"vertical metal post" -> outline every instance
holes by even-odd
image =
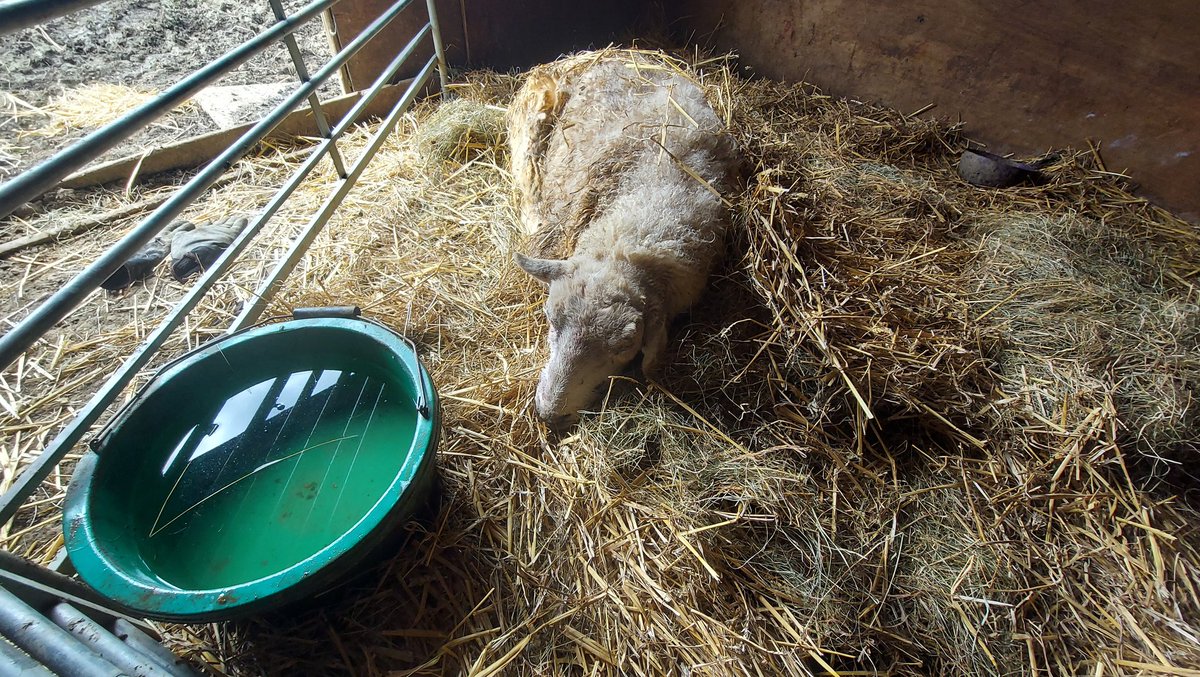
[[[440,85],[440,90],[444,95],[448,83],[447,66],[441,32],[436,9],[436,0],[426,0],[430,24],[432,28]]]
[[[283,38],[292,60],[298,78],[302,84],[309,83],[310,77],[294,35],[288,33]],[[314,116],[314,121],[320,134],[325,138],[330,138],[330,128],[323,110],[318,93],[314,91],[308,98],[309,104]],[[343,161],[335,143],[329,150],[329,156],[335,170],[340,178],[345,178],[346,172]],[[280,0],[268,0],[278,21],[283,21],[288,18]]]
[[[256,322],[281,286],[283,280],[297,264],[312,242],[357,180],[372,158],[385,141],[400,117],[412,103],[420,91],[432,77],[435,58],[431,57],[425,66],[412,82],[387,118],[381,123],[345,179],[341,181],[316,214],[304,228],[290,248],[278,262],[272,271],[256,290],[239,315],[228,328],[227,332],[232,333],[248,327]]]

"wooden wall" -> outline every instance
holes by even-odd
[[[697,36],[719,50],[734,50],[759,74],[777,79],[810,81],[832,94],[878,102],[909,112],[936,103],[931,114],[964,121],[967,133],[999,152],[1033,155],[1052,147],[1086,148],[1089,138],[1100,143],[1108,169],[1127,172],[1142,185],[1142,193],[1194,222],[1200,222],[1200,3],[1193,0],[1120,1],[1116,0],[1005,1],[915,0],[908,2],[853,2],[849,0],[682,0],[674,3],[680,36]]]
[[[1158,0],[1144,3],[1098,0],[1031,1],[915,0],[908,2],[873,2],[842,0],[668,0],[654,4],[656,15],[669,21],[676,38],[724,51],[733,50],[760,75],[785,80],[808,80],[832,94],[881,103],[909,112],[936,104],[930,115],[964,120],[968,134],[997,152],[1036,155],[1051,147],[1086,147],[1089,139],[1100,143],[1109,170],[1126,171],[1143,186],[1142,194],[1200,223],[1200,3],[1195,0]],[[634,37],[649,4],[633,0],[437,0],[449,56],[454,65],[506,69],[551,60],[563,53]],[[348,69],[355,87],[363,87],[424,20],[425,2],[417,2]],[[346,41],[391,0],[345,0],[333,9],[340,33]]]
[[[437,0],[437,9],[448,58],[455,67],[485,67],[502,70],[519,68],[554,59],[564,53],[628,39],[642,3],[637,0],[470,0]],[[347,90],[365,88],[426,21],[426,2],[416,0],[342,70],[350,85]],[[341,42],[347,43],[395,0],[343,0],[330,11]],[[412,77],[432,52],[427,50],[421,60],[413,60],[414,67],[401,71],[400,77]]]

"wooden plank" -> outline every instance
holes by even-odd
[[[97,215],[60,225],[52,229],[38,232],[0,244],[0,260],[26,248],[71,237],[104,225],[116,222],[158,207],[167,200],[169,196],[164,196],[148,201],[126,206]]]
[[[81,188],[117,181],[128,182],[131,177],[149,175],[170,170],[195,167],[210,161],[257,123],[248,123],[227,129],[220,130],[154,149],[145,154],[132,155],[77,172],[62,181],[58,188]],[[267,138],[286,138],[300,136],[319,136],[311,110],[307,105],[289,114]],[[359,117],[359,121],[386,115],[394,106],[411,81],[384,87]],[[322,106],[331,125],[335,125],[362,96],[358,92],[322,102]]]
[[[170,198],[172,194],[165,194],[137,203],[120,207],[100,214],[62,223],[52,228],[27,235],[0,244],[0,260],[18,252],[31,247],[52,242],[61,241],[92,230],[99,227],[109,226],[156,209]],[[208,190],[214,190],[236,179],[236,174],[227,174],[218,178]]]
[[[411,3],[374,38],[365,44],[341,69],[343,91],[351,91],[368,86],[383,70],[428,20],[426,2],[418,1]],[[382,13],[394,4],[395,0],[344,0],[330,8],[327,29],[333,28],[329,39],[335,46],[349,43]],[[462,42],[462,25],[459,0],[438,0],[437,9],[446,49],[452,60],[458,56],[458,47]],[[427,39],[422,47],[416,50],[399,72],[398,77],[413,78],[433,53],[432,40]]]

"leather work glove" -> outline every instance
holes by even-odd
[[[182,229],[175,232],[170,244],[172,276],[181,282],[206,269],[214,262],[248,224],[248,218],[231,216],[222,220],[197,226],[189,224],[190,228]]]
[[[186,221],[175,221],[170,224],[152,240],[136,252],[100,285],[104,290],[117,291],[127,288],[136,282],[149,276],[157,265],[166,255],[170,249],[171,242],[176,232],[193,228],[193,223]]]

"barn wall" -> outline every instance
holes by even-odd
[[[969,135],[997,152],[1036,156],[1051,147],[1086,147],[1088,140],[1099,141],[1109,170],[1126,171],[1142,185],[1142,194],[1196,222],[1200,222],[1200,41],[1193,38],[1200,25],[1200,3],[1190,0],[1135,3],[1112,0],[1066,0],[1062,2],[942,0],[867,3],[844,0],[674,0],[656,5],[679,39],[723,51],[734,50],[756,73],[777,79],[810,81],[832,94],[876,102],[911,112],[936,103],[930,114],[964,121]],[[650,4],[631,0],[437,0],[451,63],[505,69],[546,61],[573,50],[625,41],[634,35]],[[424,2],[415,2],[382,39],[375,40],[349,67],[355,87],[363,87],[424,20]],[[334,11],[340,33],[346,41],[389,2],[385,0],[344,0]]]
[[[521,67],[552,60],[565,53],[591,47],[598,47],[628,39],[642,3],[638,0],[464,0],[471,65],[502,69]]]
[[[936,103],[932,115],[964,120],[968,134],[1000,152],[1033,155],[1055,146],[1085,148],[1088,138],[1100,142],[1108,169],[1127,172],[1142,185],[1142,194],[1200,223],[1200,39],[1200,4],[1192,0],[1160,0],[1151,3],[1099,0],[973,2],[969,0],[915,0],[911,2],[852,2],[845,0],[679,0],[675,5],[679,35],[705,41],[718,50],[736,50],[757,73],[776,79],[811,81],[829,93],[882,103],[905,112]]]
[[[438,13],[448,59],[456,67],[487,67],[500,70],[521,67],[552,60],[564,53],[628,39],[641,7],[639,0],[579,0],[572,2],[557,0],[437,0]],[[364,89],[426,20],[426,2],[413,3],[342,69],[351,85],[347,90]],[[331,10],[341,42],[348,42],[385,9],[392,4],[393,0],[343,0]],[[412,60],[413,67],[401,72],[400,77],[412,77],[431,52],[427,51],[424,59]]]
[[[343,90],[347,93],[367,88],[428,19],[425,2],[413,2],[385,27],[381,33],[365,45],[341,70]],[[370,23],[393,4],[396,0],[342,0],[327,12],[326,23],[334,49],[338,49],[355,38]],[[448,58],[458,59],[457,49],[464,43],[457,0],[437,0],[437,9],[444,42],[447,46]],[[414,77],[434,51],[427,41],[401,69],[396,79]]]

